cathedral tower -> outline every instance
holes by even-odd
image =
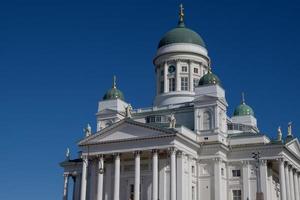
[[[156,55],[153,62],[154,62],[156,75],[156,97],[154,102],[154,106],[161,106],[186,102],[190,102],[194,100],[195,93],[194,92],[194,87],[197,86],[200,79],[203,75],[207,73],[210,61],[204,42],[199,34],[185,26],[184,19],[184,9],[182,5],[180,5],[179,19],[177,27],[167,32],[162,38],[159,43]]]

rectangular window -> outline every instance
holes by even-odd
[[[162,81],[164,80],[160,81],[160,93],[164,93],[164,81]]]
[[[241,200],[242,199],[241,196],[241,190],[232,190],[232,196],[233,198],[231,199],[236,200]]]
[[[198,68],[194,68],[194,73],[198,74]]]
[[[175,80],[175,78],[169,78],[169,91],[172,92],[170,91],[175,91],[176,87]]]
[[[188,77],[181,77],[181,90],[184,91],[188,91]]]
[[[232,170],[232,177],[240,177],[241,175],[241,171],[239,170]]]
[[[199,79],[193,79],[194,88],[195,87],[197,87],[199,83]]]
[[[187,72],[187,66],[182,66],[182,72]]]

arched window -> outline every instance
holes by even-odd
[[[210,130],[212,127],[212,116],[210,112],[209,111],[205,111],[207,112],[204,112],[203,117],[203,130]]]

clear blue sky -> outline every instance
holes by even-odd
[[[111,87],[111,76],[117,74],[119,88],[124,92],[126,100],[136,108],[151,105],[155,92],[154,69],[152,62],[159,39],[167,30],[176,26],[179,1],[76,1],[49,0],[23,1],[2,1],[0,3],[0,131],[1,136],[0,145],[1,160],[0,165],[0,199],[11,200],[25,199],[32,200],[52,200],[61,198],[63,185],[62,170],[57,164],[64,159],[65,147],[70,146],[73,158],[77,155],[76,143],[83,135],[82,129],[87,122],[91,122],[95,130],[95,114],[97,110],[97,104],[107,89]],[[260,130],[272,137],[276,136],[276,128],[281,125],[285,135],[287,123],[293,121],[294,135],[298,134],[300,130],[299,88],[300,18],[300,1],[263,1],[259,0],[245,1],[236,0],[232,1],[184,1],[186,19],[186,25],[201,34],[207,45],[215,73],[222,79],[229,104],[228,114],[231,115],[235,106],[240,103],[240,95],[243,90],[246,94],[246,102],[253,107],[257,117]]]

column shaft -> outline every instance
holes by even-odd
[[[286,190],[287,200],[291,200],[290,186],[289,173],[289,167],[286,163],[285,168],[285,174],[286,186]]]
[[[246,199],[250,199],[250,191],[249,176],[249,164],[247,161],[243,163],[243,169],[242,173],[243,183],[243,199],[248,200]]]
[[[260,164],[260,184],[262,185],[257,187],[261,187],[261,192],[263,193],[264,197],[265,200],[268,200],[268,195],[269,197],[268,193],[267,180],[267,162],[266,160],[262,160]]]
[[[68,187],[69,175],[68,174],[64,174],[64,183],[63,196],[63,200],[67,200],[68,198]]]
[[[115,169],[114,184],[114,200],[119,200],[120,196],[119,194],[120,188],[120,156],[118,153],[115,157]]]
[[[193,66],[191,62],[189,62],[189,91],[192,92],[193,92],[194,88],[193,83],[193,69],[194,71]]]
[[[299,197],[299,186],[297,174],[297,173],[296,169],[293,174],[294,182],[294,188],[295,196],[295,200],[300,200]]]
[[[164,64],[164,93],[167,93],[168,91],[168,80],[167,76],[168,72],[168,66],[166,61]]]
[[[293,175],[293,170],[291,166],[289,168],[289,176],[290,186],[291,200],[295,200],[294,186]]]
[[[171,152],[171,185],[170,183],[171,187],[171,200],[176,200],[176,150],[172,149]]]
[[[103,156],[101,156],[99,157],[98,166],[98,178],[97,193],[97,200],[103,200],[103,182],[104,166],[104,161]]]
[[[287,200],[286,193],[286,185],[285,172],[285,168],[284,161],[282,160],[278,161],[280,162],[279,165],[279,178],[280,186],[281,200]]]
[[[135,152],[135,176],[134,193],[134,200],[139,200],[140,198],[140,152]]]
[[[180,73],[181,69],[180,68],[179,61],[176,61],[176,80],[175,78],[176,82],[176,91],[181,91],[181,80]]]
[[[85,155],[83,158],[82,165],[82,171],[81,186],[81,196],[80,200],[86,200],[86,195],[87,179],[87,171],[88,163],[88,159]]]
[[[219,158],[216,158],[216,159],[214,163],[214,182],[215,198],[213,199],[222,199],[222,194],[221,192],[222,188],[221,171],[221,162]]]
[[[158,153],[155,149],[153,152],[152,163],[153,176],[152,179],[152,200],[158,200]]]

